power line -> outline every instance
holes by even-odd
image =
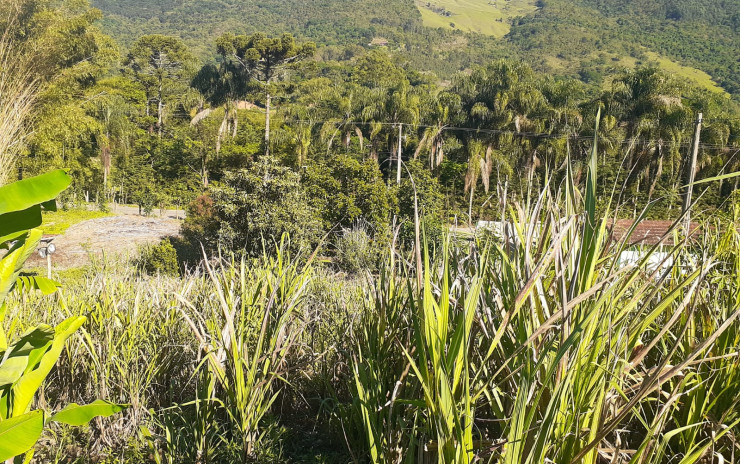
[[[418,128],[427,128],[438,129],[443,132],[450,131],[499,135],[511,135],[519,137],[550,139],[568,138],[573,141],[593,141],[593,135],[577,135],[566,133],[530,132],[526,132],[498,129],[488,129],[467,127],[445,126],[440,127],[435,125],[415,124],[400,123],[403,125]],[[348,121],[324,120],[292,120],[293,123],[313,124],[332,123],[338,125],[368,125],[399,126],[397,122]],[[677,147],[692,146],[692,141],[673,142],[657,139],[635,138],[628,138],[618,143],[625,145],[636,143],[662,143],[667,146]],[[700,146],[704,148],[713,148],[717,149],[730,148],[726,145],[701,143]]]
[[[396,127],[400,124],[418,129],[437,129],[443,132],[449,131],[495,135],[511,135],[515,137],[547,139],[562,139],[567,138],[572,141],[593,141],[593,135],[577,135],[569,133],[531,132],[500,129],[490,129],[470,127],[448,126],[442,126],[423,124],[415,124],[392,122],[360,121],[339,121],[333,119],[329,120],[286,120],[287,123],[309,124],[314,125],[330,123],[337,125],[344,125],[367,126],[373,125]],[[641,138],[628,138],[613,143],[622,145],[639,144],[656,144],[661,143],[666,146],[673,147],[688,147],[692,145],[692,141],[673,142],[664,140]],[[729,145],[700,143],[700,148],[709,149],[717,149],[734,148]],[[188,113],[174,112],[167,114],[172,117],[190,117]],[[740,134],[733,134],[728,137],[734,139],[740,138]],[[604,136],[599,139],[604,140]]]

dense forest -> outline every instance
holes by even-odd
[[[99,12],[80,2],[53,5],[35,1],[20,2],[24,14],[10,28],[34,68],[31,79],[47,83],[38,99],[35,128],[18,163],[19,176],[29,176],[57,166],[71,170],[75,182],[66,195],[79,201],[134,203],[146,211],[166,205],[184,207],[203,194],[216,203],[225,189],[243,188],[251,170],[278,169],[323,219],[316,232],[365,220],[383,230],[378,218],[389,218],[400,211],[406,220],[410,211],[402,198],[408,172],[423,172],[424,190],[432,193],[423,208],[440,224],[451,221],[469,222],[495,215],[500,192],[490,186],[507,184],[507,194],[522,197],[547,185],[556,186],[569,159],[580,177],[584,157],[589,153],[597,111],[601,109],[602,195],[617,191],[625,205],[619,214],[630,217],[652,203],[651,217],[675,217],[680,201],[697,114],[704,113],[698,168],[699,179],[736,169],[740,127],[736,103],[725,95],[700,88],[658,68],[646,66],[620,71],[603,91],[577,79],[553,78],[513,59],[498,59],[453,76],[444,86],[433,73],[419,71],[399,53],[358,47],[349,54],[328,59],[326,49],[288,35],[222,35],[213,42],[210,59],[204,60],[180,38],[155,34],[141,36],[123,49],[98,28]],[[721,208],[736,182],[715,184],[701,199],[708,211]],[[279,13],[261,3],[264,12]],[[287,214],[294,205],[283,205]]]
[[[415,67],[448,79],[457,72],[504,56],[524,59],[538,71],[577,78],[594,85],[602,85],[622,69],[638,62],[649,64],[657,59],[650,51],[686,66],[697,68],[707,73],[730,94],[737,95],[740,91],[738,76],[740,5],[736,0],[686,1],[664,0],[651,2],[580,0],[539,0],[535,12],[511,19],[511,32],[500,40],[478,34],[464,33],[460,30],[423,27],[421,17],[413,0],[325,1],[319,3],[308,1],[175,1],[147,2],[135,0],[117,2],[98,0],[93,3],[105,13],[103,23],[115,38],[130,46],[139,33],[164,33],[179,36],[202,57],[214,57],[212,44],[221,32],[231,30],[246,33],[263,31],[274,34],[289,32],[301,39],[315,41],[327,56],[334,58],[345,53],[355,54],[358,47],[366,47],[376,38]]]

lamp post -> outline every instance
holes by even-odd
[[[41,241],[44,246],[40,247],[38,250],[39,256],[42,258],[46,258],[47,262],[47,278],[51,280],[52,269],[51,256],[56,252],[56,246],[52,242],[54,238],[50,238],[46,239],[42,239]]]

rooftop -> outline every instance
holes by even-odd
[[[656,245],[660,243],[667,245],[674,245],[674,237],[673,230],[680,230],[680,225],[674,227],[675,220],[642,220],[635,228],[628,240],[629,245]],[[612,233],[612,238],[616,241],[622,241],[634,223],[634,220],[626,219],[624,220],[618,220],[609,227]],[[692,222],[690,228],[692,238],[697,238],[701,233],[701,226],[697,222]],[[662,240],[667,234],[666,240]]]

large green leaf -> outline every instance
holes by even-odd
[[[36,290],[41,291],[45,296],[54,293],[61,285],[56,281],[40,276],[22,275],[17,278],[17,284],[20,289],[25,291]]]
[[[52,416],[50,420],[74,426],[80,426],[88,423],[89,421],[98,416],[107,417],[120,412],[129,406],[111,403],[103,400],[97,400],[89,405],[79,405],[75,403],[70,404],[60,411]]]
[[[14,244],[0,261],[0,305],[8,293],[14,286],[24,264],[30,255],[35,251],[42,236],[41,230],[36,229],[32,229],[22,236],[18,238]]]
[[[54,329],[47,325],[41,325],[24,334],[18,341],[13,344],[4,352],[0,361],[0,387],[6,385],[15,383],[31,365],[31,369],[40,359],[52,343],[55,335]],[[2,410],[7,410],[4,404]]]
[[[48,202],[54,199],[71,184],[71,178],[62,170],[57,170],[38,176],[19,181],[0,187],[0,215],[26,210],[36,205]]]
[[[0,422],[0,461],[4,461],[27,452],[34,446],[40,437],[43,430],[44,422],[44,414],[42,410],[37,410]]]
[[[35,351],[29,355],[29,366],[24,374],[12,387],[14,398],[11,415],[14,416],[25,413],[29,408],[36,393],[51,370],[56,363],[65,345],[66,341],[87,319],[82,316],[67,318],[55,328],[55,335],[51,345],[42,353],[37,362],[32,359],[39,352]]]
[[[8,236],[23,231],[39,227],[42,223],[41,205],[35,205],[23,210],[12,212],[0,215],[0,237]]]

